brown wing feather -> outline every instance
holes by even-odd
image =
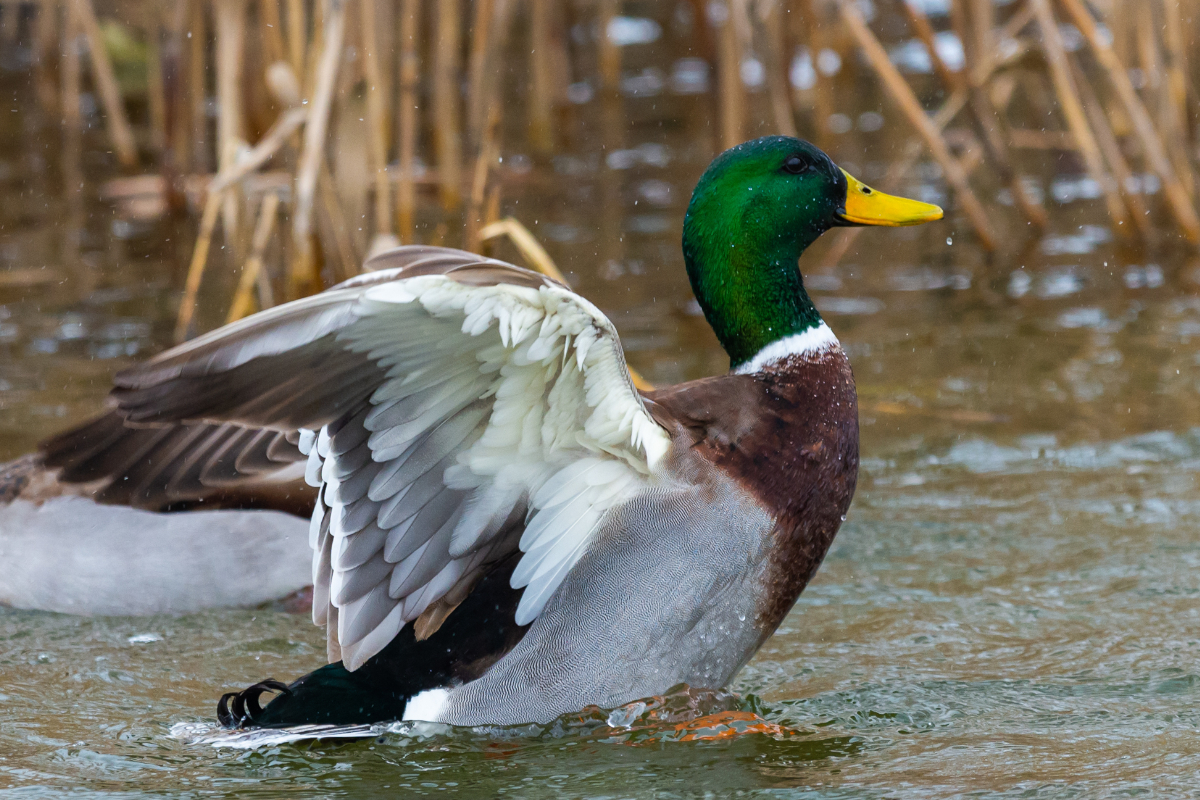
[[[58,470],[57,481],[67,484],[102,482],[94,497],[99,502],[159,510],[182,503],[205,502],[206,507],[267,507],[307,516],[311,512],[316,493],[301,480],[279,482],[271,480],[273,473],[304,459],[295,445],[288,442],[284,433],[231,425],[179,424],[147,428],[128,427],[115,410],[44,442],[40,452],[43,466]]]

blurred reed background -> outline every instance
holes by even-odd
[[[902,142],[877,186],[894,191],[917,164],[932,157],[951,195],[950,211],[964,218],[982,249],[993,251],[1007,240],[1004,218],[1038,231],[1046,225],[1043,191],[1025,172],[1039,153],[1075,159],[1089,180],[1084,190],[1102,199],[1115,234],[1141,246],[1200,242],[1195,170],[1200,151],[1198,59],[1189,59],[1199,0],[660,0],[96,0],[0,1],[0,58],[23,58],[45,119],[60,121],[64,195],[77,191],[88,146],[110,151],[127,176],[106,182],[102,194],[132,215],[193,214],[199,221],[176,330],[178,340],[194,333],[193,315],[207,268],[232,272],[227,319],[319,290],[357,273],[365,255],[392,244],[420,242],[486,249],[494,238],[507,236],[527,262],[553,270],[548,257],[521,222],[502,216],[506,184],[523,179],[531,162],[550,160],[576,137],[573,108],[601,103],[607,141],[620,141],[631,97],[660,94],[702,102],[708,124],[694,133],[713,154],[752,136],[780,132],[808,138],[837,156],[841,135],[883,125],[881,114],[860,111],[859,92],[868,81],[880,87]],[[630,47],[669,39],[681,54],[668,73],[627,63]],[[841,230],[823,260],[833,263],[849,248],[857,231]],[[90,104],[96,105],[104,136],[84,136]]]

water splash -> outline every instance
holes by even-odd
[[[767,710],[754,695],[743,697],[731,691],[691,687],[682,683],[661,694],[608,709],[593,705],[560,717],[547,724],[459,727],[439,723],[402,721],[355,725],[306,725],[283,728],[260,728],[231,731],[211,722],[179,722],[170,727],[170,736],[186,743],[233,749],[251,750],[312,741],[381,739],[427,740],[442,737],[467,738],[477,740],[549,739],[576,738],[615,743],[642,744],[654,742],[684,742],[729,739],[748,734],[762,734],[780,739],[803,734],[764,718]]]

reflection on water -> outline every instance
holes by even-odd
[[[789,796],[1092,796],[1148,790],[1166,795],[1194,790],[1200,761],[1194,739],[1200,720],[1200,399],[1200,272],[1180,249],[1133,250],[1108,228],[1101,201],[1076,164],[1049,160],[1029,165],[1051,216],[1051,230],[1038,239],[1011,215],[1004,252],[987,262],[962,223],[863,233],[834,264],[825,260],[840,233],[825,238],[805,260],[814,299],[852,355],[862,401],[863,475],[847,524],[799,606],[735,683],[737,692],[759,695],[766,718],[804,735],[637,747],[581,736],[490,737],[462,732],[390,731],[366,741],[226,751],[173,739],[171,725],[211,720],[219,693],[267,676],[293,677],[322,663],[322,637],[305,618],[267,610],[131,620],[0,611],[0,786],[43,786],[45,792],[362,796],[452,793],[530,797],[773,794]],[[98,409],[113,371],[167,345],[192,224],[135,222],[94,198],[111,164],[87,162],[81,230],[62,201],[48,121],[8,112],[0,115],[0,459],[26,452],[43,436]],[[722,371],[727,364],[688,293],[677,240],[691,185],[712,155],[707,73],[692,59],[630,65],[624,84],[631,127],[614,133],[587,86],[572,88],[579,115],[574,147],[546,163],[509,153],[505,204],[533,229],[579,289],[614,318],[635,368],[660,385]],[[835,154],[870,181],[880,177],[905,140],[887,106],[868,91]],[[945,197],[937,168],[919,162],[899,191],[919,197]],[[634,20],[627,35],[649,36]]]

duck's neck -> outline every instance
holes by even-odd
[[[711,214],[697,214],[693,207],[685,221],[683,249],[691,286],[707,319],[730,358],[732,372],[754,372],[779,359],[836,342],[804,288],[797,262],[803,252],[824,230],[813,227],[781,236],[768,218],[748,212],[710,220]]]

